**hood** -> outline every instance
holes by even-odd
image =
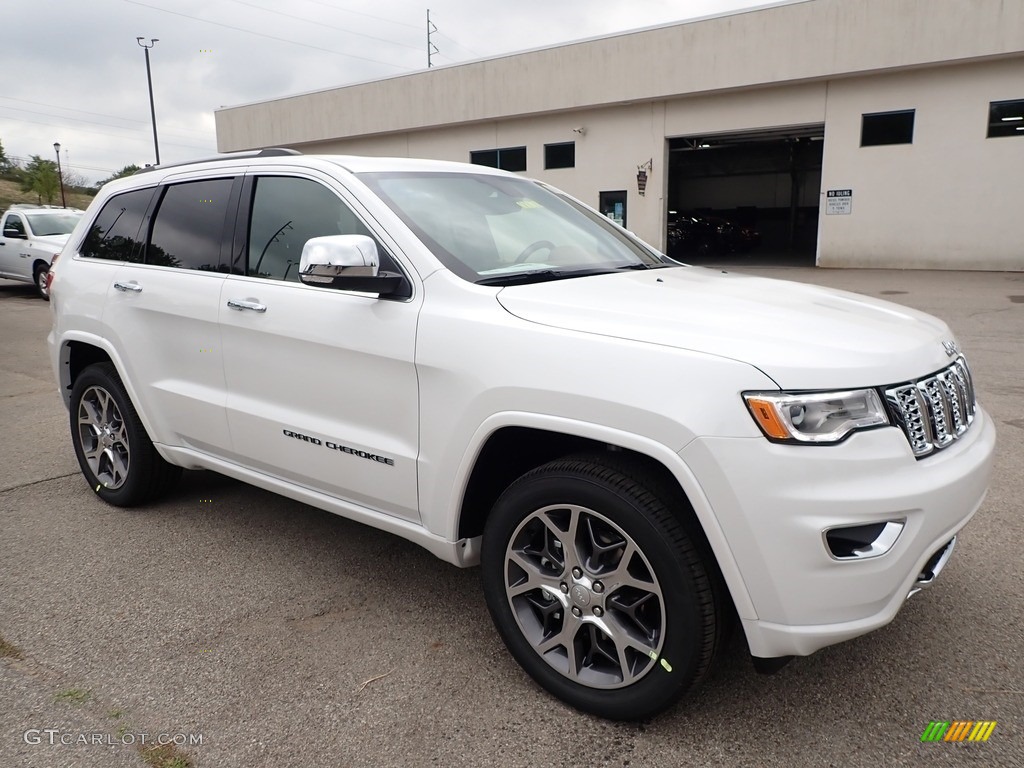
[[[70,233],[64,234],[40,236],[33,237],[32,243],[37,246],[52,246],[56,251],[60,251],[66,244],[70,236]]]
[[[787,281],[726,273],[697,267],[678,267],[575,278],[503,288],[496,299],[510,314],[531,322],[564,329],[669,346],[737,360],[755,366],[785,389],[824,389],[880,386],[909,380],[937,371],[951,361],[941,342],[954,339],[946,324],[930,315],[892,303],[856,294]]]

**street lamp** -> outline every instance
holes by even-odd
[[[143,43],[144,37],[137,37],[137,42],[145,51],[145,57],[151,112],[153,135],[156,160],[156,165],[160,165],[160,160],[158,143],[154,101],[151,74],[149,54],[149,49],[154,46],[158,39],[151,39],[148,45]]]
[[[58,175],[60,186],[62,206],[66,208],[66,203],[60,158],[60,150],[61,146],[59,142],[55,142],[53,146],[56,152],[58,168]]]

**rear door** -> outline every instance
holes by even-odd
[[[168,181],[162,186],[142,228],[144,234],[141,261],[123,264],[114,276],[102,320],[120,355],[120,362],[136,390],[134,394],[146,416],[153,440],[221,456],[230,452],[231,441],[225,414],[225,387],[218,307],[226,273],[221,263],[228,260],[231,228],[242,176],[211,176]]]
[[[269,170],[249,176],[242,193],[233,272],[226,280],[219,308],[227,390],[227,413],[238,462],[262,472],[370,509],[408,519],[417,519],[416,459],[418,436],[418,393],[414,360],[416,321],[421,299],[409,288],[404,297],[388,298],[305,285],[297,281],[302,245],[311,237],[341,234],[368,234],[377,240],[384,269],[401,270],[382,232],[372,232],[357,201],[337,181],[311,170]]]

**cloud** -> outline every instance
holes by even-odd
[[[161,160],[166,163],[216,153],[213,112],[216,108],[385,77],[426,68],[426,6],[406,0],[391,0],[386,4],[364,0],[294,0],[288,5],[263,0],[51,0],[20,5],[17,16],[20,33],[5,37],[5,61],[18,63],[9,68],[0,102],[0,139],[9,157],[53,156],[53,142],[62,144],[62,160],[93,182],[128,164],[150,164],[154,158],[144,54],[135,37],[159,38],[150,52]],[[750,0],[632,0],[628,3],[605,0],[521,0],[516,3],[481,3],[477,0],[430,0],[431,18],[436,27],[434,65],[449,64],[754,5]]]

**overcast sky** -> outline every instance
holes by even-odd
[[[0,140],[9,157],[55,159],[54,142],[61,143],[61,160],[92,183],[129,164],[154,163],[144,53],[135,38],[159,39],[150,52],[161,160],[164,164],[215,153],[214,112],[217,108],[416,71],[426,67],[426,12],[436,26],[434,67],[586,38],[764,5],[768,0],[445,0],[291,0],[287,3],[270,0],[35,0],[6,15],[17,30],[5,35],[0,55],[4,77],[0,92]]]

